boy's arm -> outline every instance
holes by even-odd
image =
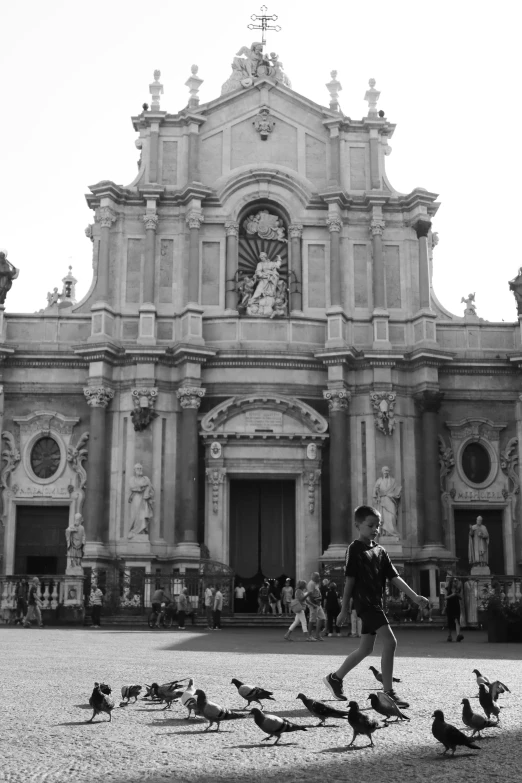
[[[415,593],[403,579],[399,575],[391,580],[392,584],[396,586],[399,590],[403,592],[408,596],[409,596],[414,603],[422,607],[429,606],[429,600],[426,598]]]
[[[346,620],[349,614],[350,608],[350,600],[352,595],[353,589],[355,582],[355,577],[346,577],[344,590],[341,609],[338,617],[338,621],[341,617],[341,624]]]

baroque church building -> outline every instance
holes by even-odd
[[[312,570],[339,565],[353,536],[353,508],[360,504],[378,505],[384,517],[381,541],[412,585],[435,601],[446,572],[467,574],[472,566],[469,528],[480,514],[489,534],[488,566],[493,574],[521,573],[519,449],[522,443],[522,404],[520,400],[521,333],[519,323],[491,323],[478,318],[471,294],[463,316],[452,315],[438,302],[431,284],[436,252],[437,194],[422,188],[400,194],[386,176],[386,161],[395,127],[378,108],[379,93],[370,79],[367,116],[354,120],[340,111],[336,71],[327,85],[330,105],[324,107],[295,92],[276,55],[266,56],[258,43],[241,50],[219,97],[201,105],[197,66],[187,81],[189,105],[174,114],[161,107],[160,72],[150,86],[151,104],[132,120],[140,157],[138,176],[125,187],[106,179],[90,187],[87,201],[94,218],[86,232],[93,254],[93,279],[87,295],[76,303],[72,273],[64,278],[64,291],[49,293],[47,309],[36,314],[2,313],[2,525],[0,540],[3,575],[66,573],[66,529],[81,512],[85,529],[84,568],[105,569],[114,564],[137,573],[182,573],[206,557],[227,565],[248,585],[266,577],[307,577]]]

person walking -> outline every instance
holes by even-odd
[[[152,611],[156,616],[156,621],[153,627],[158,629],[160,626],[160,622],[163,620],[165,607],[172,602],[170,598],[165,592],[161,585],[154,591],[151,601],[152,607]]]
[[[260,588],[258,594],[258,598],[259,606],[258,613],[263,614],[267,614],[268,610],[269,602],[269,583],[265,580],[263,584]]]
[[[213,585],[208,585],[205,591],[204,597],[206,620],[207,618],[207,630],[213,630],[214,628],[213,614],[214,606],[214,590]]]
[[[399,708],[405,709],[410,705],[398,697],[393,688],[393,670],[395,650],[397,643],[384,611],[383,601],[385,581],[389,579],[396,588],[406,594],[418,605],[427,605],[428,599],[415,593],[399,575],[385,549],[374,541],[379,532],[381,520],[379,512],[370,506],[364,505],[355,509],[354,522],[360,536],[348,546],[345,564],[345,585],[341,611],[337,619],[337,624],[341,627],[348,617],[350,601],[353,595],[355,608],[362,621],[362,635],[359,647],[348,656],[338,669],[324,677],[323,682],[337,700],[347,700],[343,690],[343,678],[366,657],[373,652],[376,636],[383,645],[381,663],[384,690],[395,702]]]
[[[245,595],[246,591],[241,582],[239,582],[235,588],[235,611],[241,613],[245,611]]]
[[[223,605],[223,595],[220,589],[220,585],[216,585],[216,591],[214,597],[214,609],[213,616],[214,630],[222,631],[221,624],[221,616]]]
[[[100,626],[101,611],[104,597],[103,593],[99,586],[95,585],[91,591],[90,598],[90,602],[92,609],[92,628],[99,628]]]
[[[269,599],[271,611],[275,615],[277,614],[282,615],[281,598],[281,594],[279,584],[277,580],[274,580],[269,590]]]
[[[449,593],[446,600],[446,612],[448,632],[447,642],[453,642],[452,634],[456,630],[456,641],[461,642],[464,638],[461,632],[460,620],[461,614],[461,596],[460,583],[458,584],[452,582],[449,587]]]
[[[320,576],[319,572],[313,572],[307,586],[307,593],[306,602],[308,605],[310,613],[309,618],[309,636],[311,641],[324,641],[321,631],[326,621],[326,616],[322,605],[322,598],[320,588]],[[313,632],[314,624],[315,626],[315,638]]]
[[[43,625],[41,611],[42,603],[40,593],[41,593],[40,580],[36,575],[32,580],[28,595],[28,608],[27,613],[23,622],[23,627],[30,628],[32,620],[36,619],[39,628],[43,628]]]
[[[303,634],[308,635],[308,640],[314,640],[308,633],[307,623],[305,613],[305,602],[308,594],[306,590],[306,582],[303,580],[299,580],[297,584],[295,595],[290,605],[291,611],[295,613],[295,617],[287,632],[283,638],[289,641],[294,641],[291,637],[292,631],[296,629],[301,624]]]
[[[177,599],[178,623],[178,629],[181,631],[186,631],[185,624],[186,615],[189,609],[188,588],[184,587],[182,590]]]
[[[291,585],[291,579],[287,578],[284,585],[282,589],[282,601],[283,613],[289,615],[291,614],[291,609],[290,607],[293,599],[293,595],[294,591]]]
[[[26,579],[22,579],[17,582],[15,590],[16,610],[15,624],[23,625],[28,609],[28,605],[27,601],[28,595],[28,583]]]
[[[328,637],[333,637],[334,631],[337,637],[340,637],[340,629],[337,623],[337,619],[341,606],[340,595],[334,582],[330,582],[325,600],[325,606],[327,618],[327,633]]]

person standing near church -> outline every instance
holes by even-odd
[[[177,599],[178,621],[178,629],[181,631],[187,630],[185,628],[185,621],[186,615],[189,610],[188,590],[185,586],[182,590]]]
[[[96,585],[94,585],[90,595],[90,602],[92,609],[92,628],[99,628],[100,626],[101,611],[104,597],[102,590]]]
[[[31,620],[36,619],[40,628],[44,627],[43,626],[41,611],[42,603],[40,595],[40,582],[39,578],[35,576],[32,580],[28,595],[28,610],[22,626],[26,628],[31,627]]]
[[[214,630],[222,630],[221,625],[221,617],[223,605],[223,595],[220,589],[220,585],[216,585],[216,591],[214,597],[214,612],[213,614]]]
[[[245,595],[246,591],[241,582],[239,582],[235,588],[235,608],[234,606],[236,612],[245,612]]]
[[[206,620],[207,618],[207,630],[213,630],[214,626],[213,618],[214,602],[214,589],[212,585],[208,585],[205,591],[204,597]]]
[[[293,589],[291,585],[291,579],[287,578],[284,586],[282,589],[282,601],[283,613],[289,615],[291,614],[291,610],[290,606],[292,602],[293,598]]]

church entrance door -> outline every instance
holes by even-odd
[[[468,555],[469,535],[469,527],[476,523],[477,516],[482,516],[484,525],[487,529],[489,536],[489,567],[492,574],[501,575],[505,574],[503,527],[503,509],[488,509],[482,510],[474,508],[472,509],[454,509],[456,555],[458,559],[457,565],[459,569],[469,574],[471,568]]]
[[[295,524],[295,480],[267,480],[237,479],[230,482],[230,565],[236,573],[236,582],[241,581],[245,587],[258,587],[264,578],[279,579],[284,576],[295,578],[295,551],[296,547]],[[248,610],[257,610],[257,598],[252,606],[248,605]]]
[[[17,509],[15,551],[15,574],[46,575],[64,574],[66,569],[66,560],[67,550],[65,532],[69,523],[69,506],[56,506],[18,505]]]

